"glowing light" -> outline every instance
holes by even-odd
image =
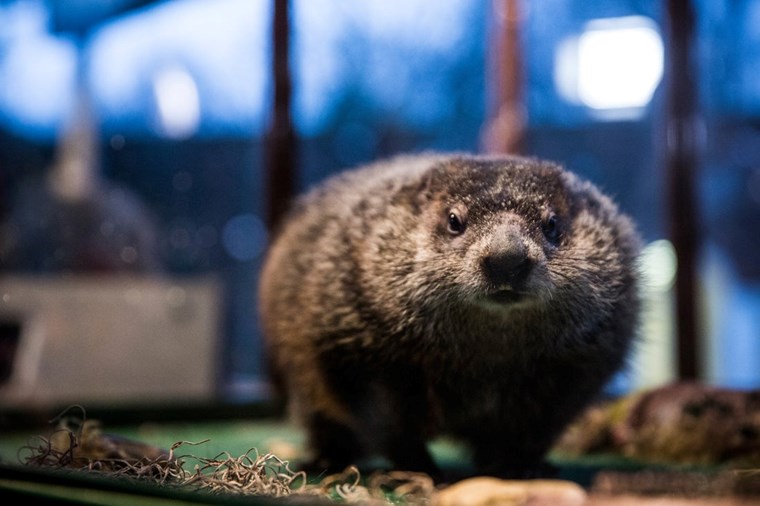
[[[195,82],[191,75],[183,68],[176,66],[171,66],[165,68],[157,74],[153,82],[153,89],[156,102],[160,132],[169,137],[177,139],[187,138],[196,132],[200,123],[200,103],[198,90]]]
[[[649,103],[662,77],[664,58],[663,42],[655,23],[647,17],[633,16],[592,21],[588,23],[580,36],[567,39],[559,45],[555,54],[555,85],[560,94],[572,102],[582,104],[596,111],[625,110],[634,115]]]
[[[4,48],[0,66],[0,120],[7,124],[12,130],[39,138],[54,137],[58,129],[68,116],[75,90],[75,79],[77,59],[76,46],[69,40],[44,36],[24,38]]]
[[[672,243],[667,240],[657,240],[648,244],[644,249],[641,256],[641,263],[645,282],[647,287],[655,291],[662,292],[669,290],[673,285],[675,278],[677,267],[676,253]]]

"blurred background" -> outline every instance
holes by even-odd
[[[598,184],[635,218],[644,237],[645,309],[641,341],[627,369],[609,388],[618,393],[688,377],[737,388],[760,387],[760,263],[754,249],[760,241],[760,0],[611,0],[603,3],[574,0],[369,0],[358,2],[335,0],[0,0],[0,410],[34,408],[71,403],[129,406],[256,402],[268,396],[256,308],[257,273],[272,227],[290,197],[337,170],[396,153],[429,150],[520,153],[556,160]]]

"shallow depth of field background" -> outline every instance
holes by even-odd
[[[249,402],[268,396],[256,310],[257,271],[267,244],[266,136],[273,119],[272,2],[261,0],[72,1],[0,0],[0,403],[6,407],[57,405],[73,401],[130,405],[148,402]],[[486,151],[486,127],[495,114],[497,35],[506,22],[502,2],[404,0],[293,0],[290,4],[293,142],[298,191],[338,170],[395,153],[428,150]],[[574,0],[533,0],[520,3],[519,40],[523,66],[522,110],[525,120],[522,153],[557,160],[601,186],[638,222],[647,246],[643,260],[646,306],[640,343],[628,369],[609,387],[615,393],[662,384],[676,377],[673,284],[677,267],[667,225],[664,164],[667,141],[663,79],[665,56],[664,2],[653,0],[578,1]],[[697,308],[702,380],[737,388],[760,387],[760,105],[760,0],[696,1],[695,56],[698,114],[695,223],[698,234]],[[85,178],[98,183],[77,194],[76,164],[93,169]],[[187,371],[196,371],[197,386],[188,384]],[[72,205],[72,191],[87,202]]]

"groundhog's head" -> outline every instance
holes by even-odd
[[[606,311],[622,299],[632,297],[638,241],[630,221],[619,213],[615,205],[592,185],[551,163],[519,158],[482,158],[462,157],[439,163],[425,173],[419,186],[408,191],[415,213],[409,224],[400,227],[413,229],[406,247],[399,248],[398,255],[404,255],[404,269],[395,264],[389,267],[407,274],[399,281],[413,304],[470,304],[501,315],[520,307],[556,308],[570,314]],[[409,201],[398,199],[407,207]]]

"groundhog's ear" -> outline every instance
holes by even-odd
[[[433,194],[432,186],[433,176],[433,171],[427,171],[424,175],[421,180],[416,186],[412,202],[415,209],[415,213],[419,214],[422,210],[432,198]]]
[[[420,179],[415,185],[413,192],[412,205],[416,214],[420,213],[440,194],[442,186],[445,182],[447,177],[447,171],[450,170],[445,164],[438,164],[430,168],[422,175]]]
[[[589,209],[593,214],[597,214],[602,205],[602,196],[598,190],[589,182],[579,179],[575,174],[565,171],[562,174],[567,190],[573,197],[570,199],[578,209],[573,210],[574,213],[581,209]]]
[[[408,183],[404,185],[399,194],[403,198],[406,205],[411,205],[414,215],[421,214],[429,205],[431,201],[435,200],[436,196],[440,191],[441,185],[441,181],[445,179],[444,174],[446,170],[445,166],[437,164],[429,167]]]

